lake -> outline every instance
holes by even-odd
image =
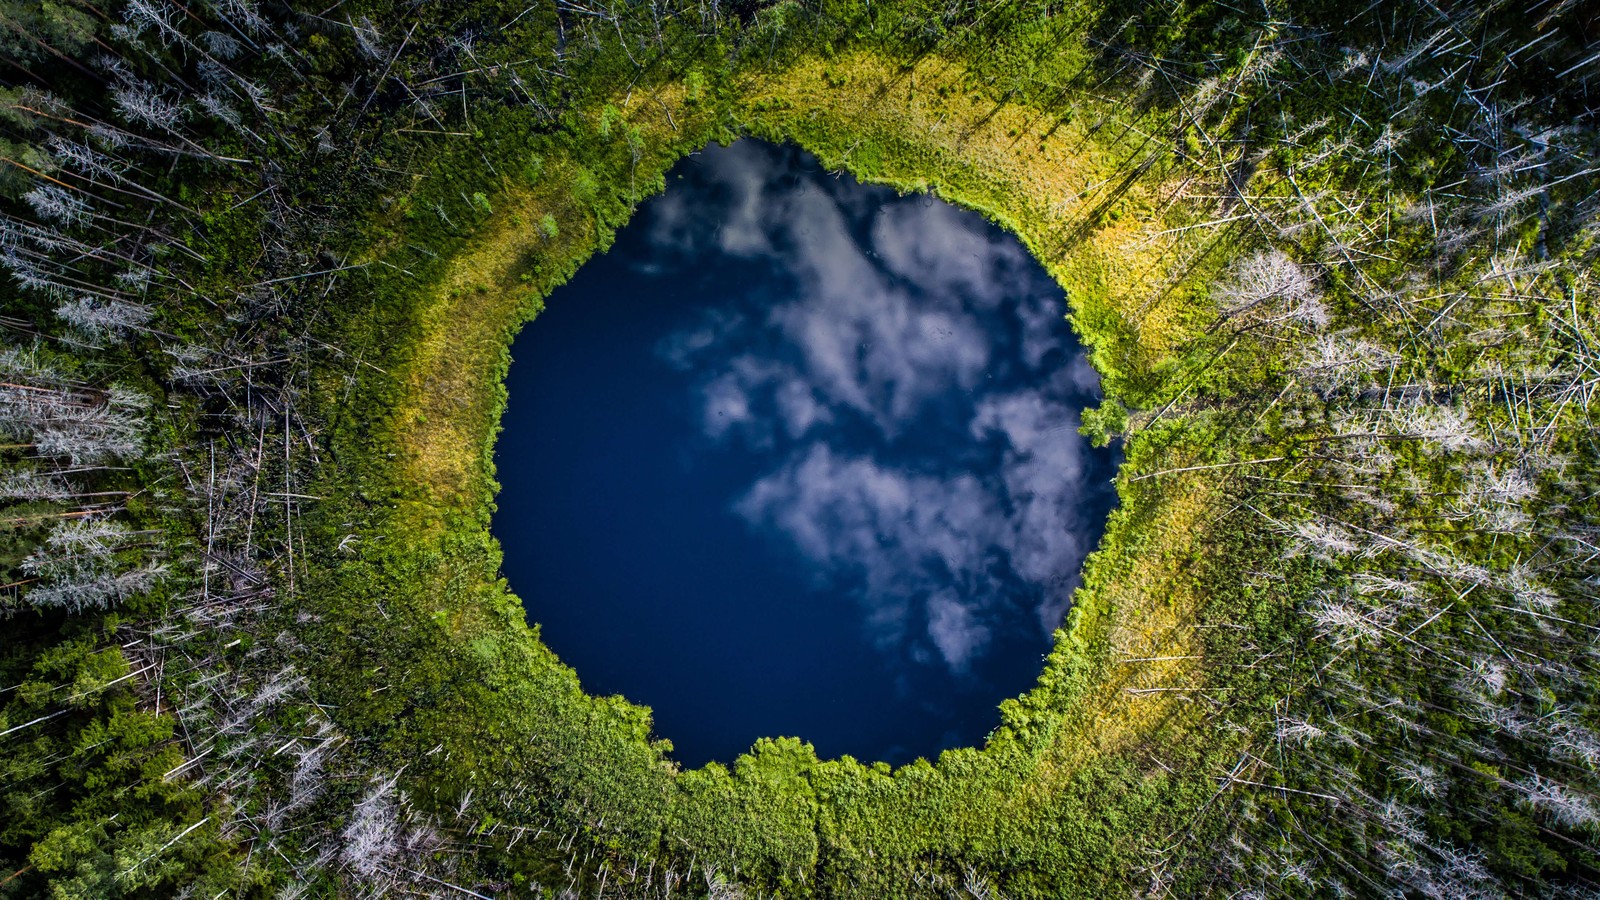
[[[1066,320],[1064,294],[1014,237],[970,211],[830,173],[802,150],[744,140],[692,155],[669,172],[666,191],[644,204],[607,253],[590,261],[515,340],[496,462],[501,488],[492,528],[505,550],[504,574],[547,644],[576,670],[589,693],[619,694],[653,709],[656,731],[688,767],[733,759],[761,736],[795,735],[814,744],[819,754],[901,764],[955,746],[979,745],[998,722],[997,704],[1031,688],[1113,502],[1114,450],[1092,448],[1078,433],[1080,411],[1098,401],[1098,380]]]

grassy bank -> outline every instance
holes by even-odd
[[[496,578],[500,552],[486,532],[494,495],[492,456],[510,340],[583,260],[604,248],[634,202],[661,187],[667,166],[708,141],[746,134],[793,142],[863,179],[937,194],[980,211],[1017,233],[1067,290],[1071,317],[1103,375],[1111,402],[1154,407],[1205,320],[1203,282],[1228,260],[1215,235],[1183,228],[1195,214],[1170,163],[1110,105],[1087,99],[1069,120],[993,95],[959,61],[858,50],[832,57],[800,56],[777,71],[749,71],[712,88],[645,84],[580,115],[579,153],[560,145],[539,152],[538,175],[492,195],[490,212],[416,298],[408,339],[386,355],[391,410],[372,445],[393,454],[395,503],[375,517],[356,559],[341,560],[328,596],[374,598],[344,614],[339,642],[372,649],[369,663],[335,660],[325,672],[344,708],[361,708],[360,729],[405,717],[385,738],[394,760],[408,759],[445,808],[491,774],[502,793],[475,811],[485,829],[524,835],[505,864],[518,870],[587,842],[593,880],[657,860],[779,890],[908,892],[919,879],[959,879],[966,866],[994,872],[1020,853],[1028,860],[1008,891],[1093,896],[1122,880],[1146,841],[1184,826],[1208,782],[1206,767],[1238,739],[1203,729],[1207,641],[1196,627],[1216,603],[1229,556],[1255,550],[1218,541],[1215,530],[1240,524],[1224,507],[1225,475],[1133,481],[1138,472],[1188,459],[1180,438],[1131,436],[1121,502],[1034,691],[1003,704],[1004,723],[986,745],[891,771],[870,761],[818,760],[806,744],[763,741],[734,766],[679,773],[642,710],[618,698],[593,698],[522,622],[519,603]],[[437,708],[371,696],[377,672],[391,697],[439,696]]]
[[[315,895],[449,890],[488,896],[1068,896],[1390,893],[1437,896],[1582,894],[1600,882],[1594,525],[1600,485],[1589,405],[1598,364],[1593,30],[1567,5],[1396,3],[1355,10],[1319,1],[1254,12],[1216,3],[866,2],[455,4],[419,11],[366,1],[325,9],[100,4],[8,10],[0,45],[16,62],[0,93],[5,312],[3,609],[22,638],[0,658],[0,738],[8,738],[0,896]],[[684,771],[643,707],[586,693],[499,579],[493,458],[511,341],[688,153],[747,135],[800,145],[834,169],[974,208],[1016,234],[1059,283],[1107,393],[1084,432],[1121,443],[1120,501],[1033,690],[1003,703],[988,741],[895,769],[869,760],[823,759],[797,738],[762,739],[732,765]]]

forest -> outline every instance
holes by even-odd
[[[458,0],[400,5],[371,0],[0,0],[0,898],[508,897],[1583,897],[1600,890],[1600,465],[1589,401],[1600,382],[1600,16],[1582,0],[1257,0]],[[683,770],[644,706],[591,693],[543,643],[499,573],[493,456],[510,341],[688,153],[748,135],[797,145],[865,181],[938,194],[1011,230],[1061,285],[1105,391],[1083,433],[1122,448],[1117,506],[1033,689],[1002,704],[987,741],[903,766],[819,755],[798,738],[764,737],[733,764]]]

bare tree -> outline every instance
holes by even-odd
[[[1330,315],[1314,279],[1297,263],[1281,250],[1271,249],[1256,253],[1237,264],[1216,290],[1217,303],[1225,319],[1242,319],[1251,325],[1292,322],[1320,331],[1329,324]]]
[[[23,599],[35,607],[77,612],[87,609],[103,609],[119,604],[150,589],[166,571],[164,567],[151,561],[128,569],[117,558],[118,552],[130,543],[133,536],[125,526],[109,520],[87,518],[58,522],[41,547],[23,561],[23,571],[39,579],[39,583],[26,592]]]

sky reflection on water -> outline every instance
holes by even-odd
[[[688,765],[730,760],[758,737],[796,733],[820,752],[900,763],[953,745],[978,744],[996,723],[998,701],[1029,689],[1112,502],[1112,453],[1091,448],[1077,432],[1080,410],[1097,400],[1097,379],[1066,323],[1062,292],[1013,238],[969,211],[827,173],[801,151],[748,140],[701,152],[672,171],[666,193],[647,203],[607,255],[588,264],[517,340],[497,461],[503,488],[494,527],[506,550],[505,573],[547,641],[596,693],[618,692],[655,710],[656,727]]]

